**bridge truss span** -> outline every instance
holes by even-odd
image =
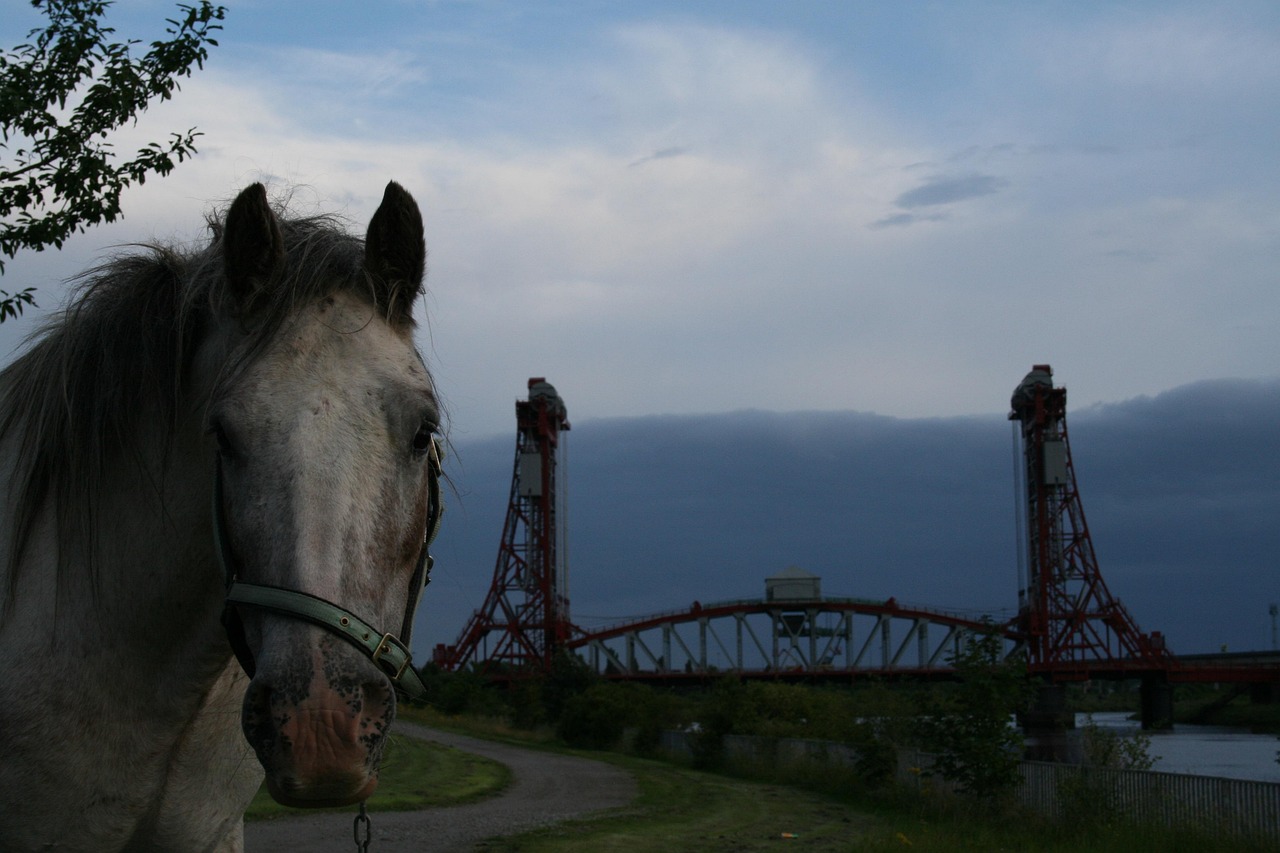
[[[616,679],[674,681],[732,674],[750,678],[850,679],[862,676],[950,677],[950,660],[973,632],[1003,628],[960,615],[888,601],[845,598],[782,601],[758,599],[692,605],[688,610],[647,616],[579,634],[566,645],[600,675]],[[1007,648],[1011,655],[1018,649],[1011,641]]]

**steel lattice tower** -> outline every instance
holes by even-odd
[[[1072,677],[1072,663],[1111,661],[1118,670],[1151,671],[1167,668],[1172,659],[1159,632],[1143,635],[1120,600],[1112,596],[1099,570],[1079,493],[1068,440],[1066,417],[1066,389],[1053,387],[1051,366],[1037,364],[1012,394],[1010,420],[1020,421],[1022,442],[1021,476],[1025,489],[1026,570],[1019,593],[1019,628],[1027,640],[1029,671],[1049,673],[1060,679]]]
[[[509,672],[548,671],[556,651],[572,637],[566,572],[558,534],[563,520],[563,496],[556,459],[562,433],[570,429],[564,402],[544,378],[530,378],[528,399],[516,402],[517,435],[510,497],[492,583],[483,606],[473,613],[454,646],[437,645],[433,659],[442,668],[456,671],[472,663]]]

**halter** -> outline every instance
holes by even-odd
[[[226,597],[222,620],[234,653],[246,673],[252,678],[257,665],[247,643],[238,607],[249,606],[300,619],[319,626],[352,644],[370,659],[390,680],[394,688],[413,699],[425,695],[425,687],[412,663],[409,647],[413,620],[424,588],[429,583],[433,560],[429,553],[443,510],[440,494],[441,458],[438,445],[433,437],[428,454],[428,506],[422,546],[414,571],[399,637],[389,632],[382,632],[347,609],[314,595],[270,585],[249,583],[239,580],[239,567],[227,535],[223,510],[223,485],[221,455],[216,458],[213,498],[213,520],[216,555],[226,578]]]

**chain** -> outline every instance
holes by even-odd
[[[368,853],[371,839],[371,821],[367,813],[366,804],[362,801],[359,808],[359,812],[355,818],[353,830],[357,853]]]

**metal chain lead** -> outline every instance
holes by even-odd
[[[371,839],[371,821],[367,814],[366,803],[362,801],[359,808],[359,812],[354,820],[353,832],[357,853],[368,853]]]

